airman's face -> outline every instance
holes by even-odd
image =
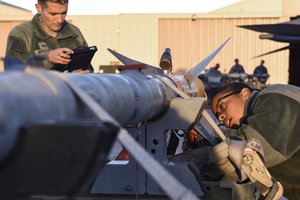
[[[219,93],[213,98],[211,103],[212,111],[220,122],[224,125],[229,128],[232,128],[240,125],[240,121],[244,114],[244,110],[245,104],[250,95],[250,93],[249,89],[245,88],[244,87],[241,91],[235,92],[225,92],[223,91]]]
[[[46,5],[44,6],[39,5],[41,4],[36,4],[36,7],[41,16],[41,22],[45,31],[49,33],[50,32],[56,32],[60,31],[67,15],[68,7],[68,3],[63,4],[55,3],[48,1],[46,1]]]

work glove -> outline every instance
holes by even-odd
[[[213,147],[208,146],[189,150],[185,151],[181,154],[177,154],[169,158],[170,161],[175,162],[179,162],[192,163],[197,166],[201,166],[204,164],[212,163],[213,167],[215,168],[226,176],[228,176],[232,181],[236,182],[240,182],[246,180],[247,178],[246,174],[241,171],[241,164],[243,155],[243,151],[246,146],[246,141],[238,141],[230,139],[226,139],[226,140]]]
[[[226,176],[230,179],[235,182],[240,182],[244,181],[248,178],[246,174],[241,169],[242,160],[243,156],[243,152],[246,146],[247,142],[245,141],[241,141],[230,139],[228,138],[222,142],[212,148],[211,154],[210,157],[210,161]]]
[[[170,156],[169,157],[170,165],[171,163],[182,164],[187,164],[197,179],[204,181],[219,181],[223,178],[223,173],[218,170],[211,162],[210,164],[209,155],[211,155],[211,151],[212,147],[208,146],[204,146],[206,147],[202,147],[194,149],[187,150],[181,153]]]

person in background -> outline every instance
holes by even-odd
[[[245,71],[242,65],[240,64],[239,63],[239,59],[236,58],[234,61],[235,63],[231,68],[229,72],[229,74],[236,73],[245,73]]]
[[[253,76],[257,78],[261,83],[266,83],[268,77],[269,77],[267,68],[264,65],[265,61],[263,60],[262,59],[260,65],[255,68],[253,74]]]
[[[212,72],[212,73],[219,72],[220,64],[218,63],[215,64],[217,65],[210,67],[207,71],[206,69],[206,74],[208,74]]]
[[[68,64],[71,60],[69,55],[73,53],[73,50],[78,48],[87,47],[88,45],[79,28],[69,23],[65,20],[68,10],[68,0],[38,0],[35,6],[38,12],[31,21],[25,22],[13,28],[10,32],[7,40],[6,57],[19,59],[25,61],[31,56],[36,56],[45,57],[44,67],[59,71],[63,71],[65,70],[64,66]],[[87,70],[81,70],[80,73],[89,73],[93,72],[93,68],[91,64],[88,66],[82,66]]]

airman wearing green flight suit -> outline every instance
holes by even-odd
[[[70,61],[70,55],[66,54],[67,51],[69,54],[73,53],[73,49],[84,47],[87,47],[88,45],[79,28],[67,22],[65,19],[68,9],[68,0],[38,0],[36,7],[38,12],[31,21],[25,22],[15,27],[10,31],[7,42],[6,57],[21,59],[23,62],[30,56],[35,55],[46,56],[45,68],[61,71],[65,70],[61,66],[68,64]],[[85,71],[83,70],[79,73],[88,73],[93,72],[93,68],[90,64]]]

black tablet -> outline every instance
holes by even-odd
[[[91,46],[89,47],[85,47],[73,50],[73,54],[70,54],[70,57],[71,61],[66,67],[66,69],[70,72],[74,71],[79,69],[86,70],[90,63],[94,55],[97,50],[97,47],[95,46]]]

